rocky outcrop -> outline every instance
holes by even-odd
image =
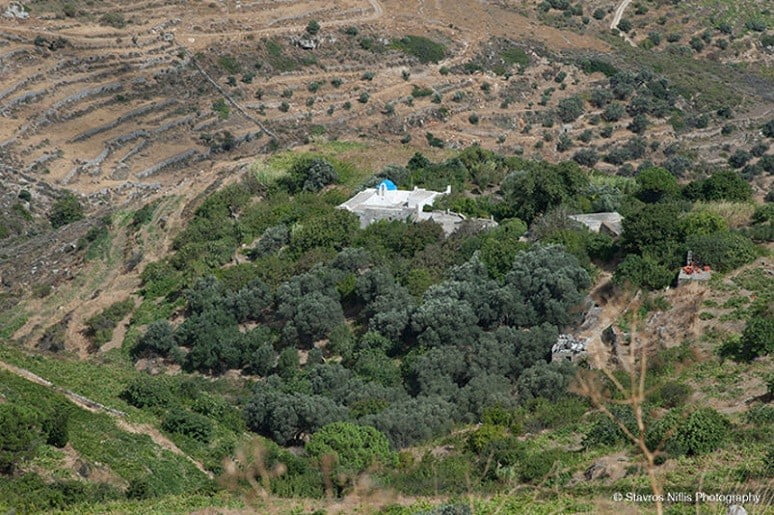
[[[22,20],[26,20],[29,16],[29,14],[20,3],[12,2],[8,6],[3,13],[3,16],[6,18]]]

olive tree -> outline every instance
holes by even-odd
[[[546,246],[538,245],[516,255],[511,271],[505,276],[505,287],[515,295],[523,297],[531,313],[532,325],[546,322],[560,327],[569,324],[573,319],[573,309],[579,305],[583,298],[583,292],[590,284],[590,277],[574,256],[568,253],[561,246]],[[522,308],[516,304],[517,309]]]

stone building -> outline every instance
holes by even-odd
[[[580,339],[568,334],[559,334],[557,341],[552,347],[552,362],[569,361],[574,363],[584,359],[587,355],[587,347],[588,343],[586,339]]]
[[[572,215],[569,218],[584,225],[593,232],[597,233],[606,234],[614,238],[618,237],[623,233],[622,224],[623,217],[618,212],[604,212],[600,213],[595,213]]]

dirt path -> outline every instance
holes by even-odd
[[[610,26],[611,29],[617,29],[620,22],[626,9],[631,2],[631,0],[622,0],[620,4],[616,8],[613,19]],[[623,38],[632,46],[636,46],[634,42],[630,39],[626,33],[619,31]]]
[[[635,295],[618,295],[613,293],[612,276],[609,272],[603,272],[600,276],[598,282],[589,293],[589,297],[602,307],[593,325],[578,333],[578,337],[587,340],[587,348],[595,368],[600,368],[610,357],[607,349],[602,340],[602,335],[607,328],[612,325],[632,307],[639,300],[639,292]]]
[[[0,369],[37,384],[51,389],[65,396],[68,400],[82,409],[96,413],[106,413],[115,419],[117,427],[127,432],[135,434],[142,434],[150,437],[155,444],[173,453],[184,457],[209,478],[213,478],[212,473],[206,470],[203,465],[186,454],[181,450],[170,440],[153,427],[147,424],[137,424],[129,422],[125,418],[126,414],[118,410],[108,407],[69,390],[58,386],[28,370],[0,361]]]

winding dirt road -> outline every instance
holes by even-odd
[[[626,9],[632,0],[622,0],[615,10],[613,19],[610,26],[611,29],[617,29],[620,22]],[[621,31],[620,33],[624,39],[628,42],[633,46],[636,44],[629,38],[627,34]]]

